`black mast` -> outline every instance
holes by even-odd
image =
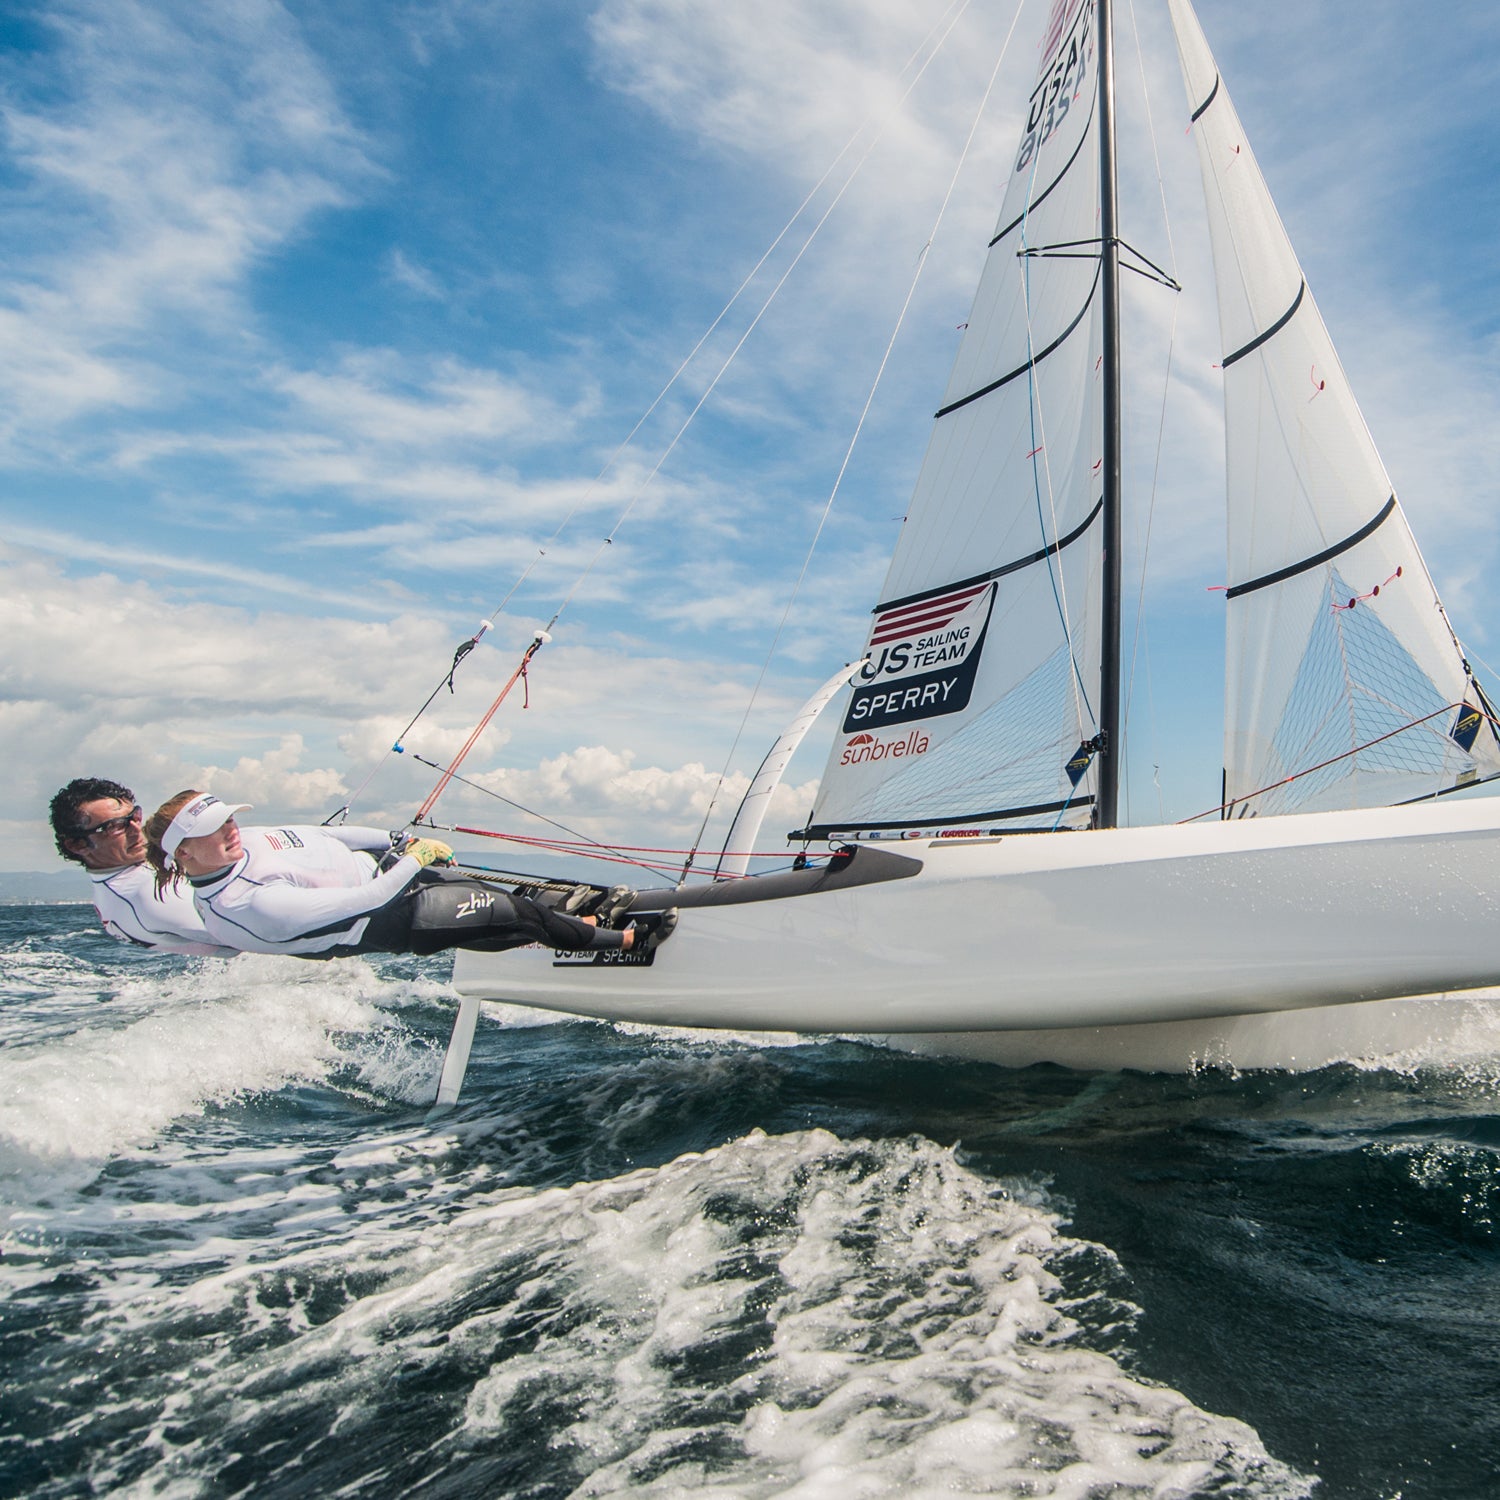
[[[1111,10],[1110,0],[1098,0],[1100,155],[1100,216],[1103,336],[1103,538],[1102,658],[1099,725],[1103,747],[1098,761],[1097,826],[1108,829],[1117,826],[1120,771],[1121,587],[1121,433],[1119,314],[1119,267]]]

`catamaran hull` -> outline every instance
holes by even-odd
[[[920,1048],[974,1052],[937,1035],[1135,1027],[1343,1005],[1500,985],[1500,800],[1485,800],[1197,825],[902,844],[921,866],[911,877],[804,895],[682,910],[677,932],[648,965],[600,962],[536,948],[495,955],[459,952],[454,976],[459,993],[594,1017],[684,1027],[907,1035]]]
[[[1046,1062],[1081,1069],[1189,1072],[1208,1065],[1244,1070],[1274,1068],[1302,1072],[1344,1061],[1376,1061],[1405,1067],[1450,1064],[1500,1054],[1500,990],[1486,989],[1455,995],[1431,994],[1406,998],[1181,1021],[1043,1030],[888,1034],[880,1040],[897,1049],[924,1055],[966,1058],[1014,1068]]]

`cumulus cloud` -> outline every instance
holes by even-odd
[[[622,837],[618,830],[631,830],[624,836],[638,840],[649,837],[655,850],[684,851],[710,818],[702,848],[713,852],[720,846],[751,779],[741,772],[722,777],[697,761],[674,766],[638,765],[636,753],[600,745],[578,747],[547,758],[534,768],[497,770],[474,778],[479,786],[531,809],[567,809],[566,822],[577,830],[608,844]],[[756,851],[774,854],[785,850],[784,832],[805,817],[818,785],[813,781],[795,785],[780,784],[773,797]],[[548,834],[536,821],[509,815],[508,830],[538,837]],[[678,841],[677,850],[662,842],[668,838]]]
[[[383,827],[406,822],[437,776],[428,764],[447,765],[510,673],[531,628],[505,620],[456,674],[453,694],[443,680],[458,637],[451,623],[409,610],[379,622],[190,601],[104,572],[68,574],[56,559],[12,549],[0,550],[0,635],[11,644],[0,664],[0,741],[17,751],[0,799],[0,816],[32,831],[3,852],[12,869],[50,865],[42,813],[53,790],[74,775],[106,775],[129,783],[152,805],[180,788],[204,787],[251,802],[268,820],[320,820],[361,788],[353,816]],[[551,815],[597,819],[597,835],[651,842],[663,821],[683,838],[685,818],[705,807],[710,774],[689,747],[727,754],[727,735],[744,712],[749,674],[722,672],[699,676],[635,643],[591,645],[565,638],[550,647],[481,739],[463,773],[484,788],[514,788]],[[754,760],[791,710],[785,692],[767,693],[743,758]],[[490,801],[460,782],[442,805],[471,815]],[[556,745],[587,732],[608,735],[612,749],[558,753]],[[390,747],[436,687],[432,704],[395,755]]]

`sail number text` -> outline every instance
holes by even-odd
[[[1030,99],[1027,129],[1016,160],[1015,169],[1019,173],[1029,167],[1034,156],[1056,131],[1081,93],[1085,78],[1094,56],[1094,42],[1092,25],[1094,8],[1091,4],[1084,7],[1070,36],[1059,46],[1054,64],[1034,91]]]

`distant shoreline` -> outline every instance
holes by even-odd
[[[0,872],[0,905],[91,905],[90,884],[84,871],[80,867],[67,870]]]

